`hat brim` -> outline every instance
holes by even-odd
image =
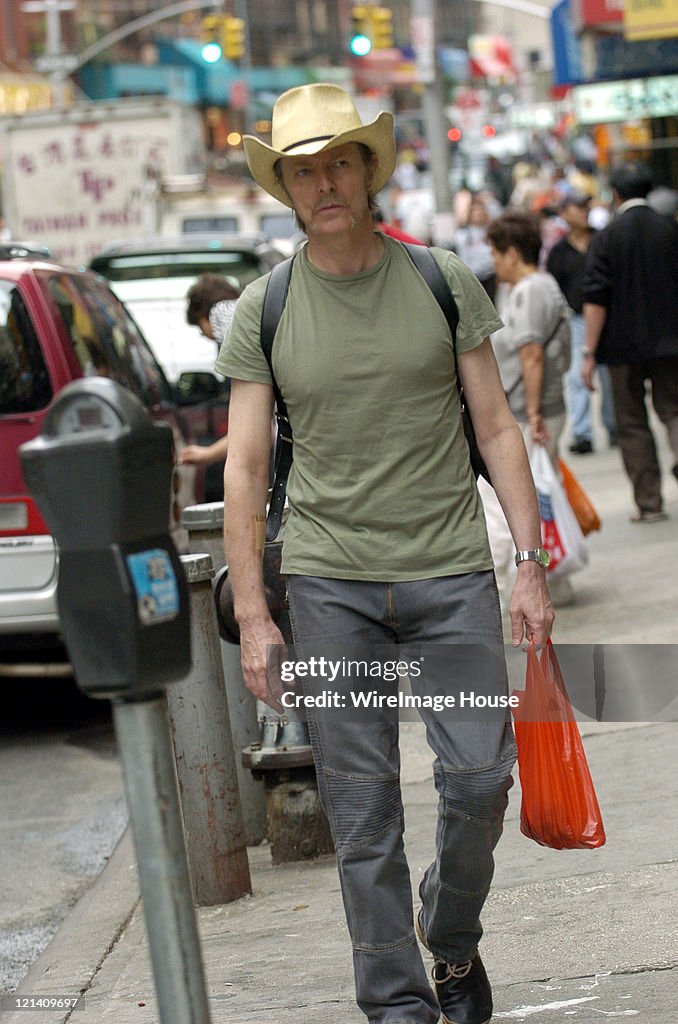
[[[307,156],[354,142],[364,144],[376,155],[378,162],[374,175],[371,191],[374,195],[381,190],[392,175],[396,164],[396,154],[393,123],[393,115],[383,110],[373,122],[334,136],[329,141],[315,140],[301,144],[286,152],[278,151],[254,136],[246,135],[243,140],[245,152],[252,177],[266,191],[285,205],[292,208],[292,201],[275,171],[277,161],[285,157]]]

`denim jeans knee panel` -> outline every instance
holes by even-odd
[[[389,779],[358,778],[322,769],[323,781],[327,799],[332,809],[334,842],[338,852],[368,844],[385,832],[393,829],[402,830],[403,811],[398,774]]]
[[[477,820],[491,820],[502,817],[505,812],[508,801],[508,792],[513,783],[511,772],[515,762],[515,746],[512,735],[507,729],[505,751],[499,759],[489,766],[474,771],[458,770],[437,764],[434,774],[437,789],[446,806],[458,813]]]

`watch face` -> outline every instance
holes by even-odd
[[[542,567],[546,568],[550,565],[551,559],[550,554],[543,547],[538,550],[538,562]]]

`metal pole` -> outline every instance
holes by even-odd
[[[165,697],[158,696],[141,702],[113,702],[113,716],[120,753],[138,863],[139,875],[161,1024],[209,1024],[210,1019],[200,947],[185,848]]]
[[[242,19],[244,24],[244,51],[239,64],[246,90],[246,102],[243,112],[244,132],[248,133],[254,130],[255,114],[254,98],[252,94],[251,55],[251,38],[249,24],[248,0],[234,0],[234,9],[238,17]]]
[[[419,81],[423,87],[422,108],[426,137],[428,143],[436,213],[447,213],[451,207],[451,197],[449,181],[449,152],[441,93],[441,82],[435,48],[435,0],[412,0],[412,36],[416,52]]]
[[[21,4],[21,13],[44,13],[46,34],[45,45],[45,57],[49,66],[48,74],[54,93],[54,98],[57,105],[66,105],[66,92],[65,81],[67,70],[62,61],[68,60],[68,56],[63,53],[63,44],[61,26],[61,12],[72,10],[76,7],[75,0],[27,0]]]
[[[199,907],[224,904],[252,892],[233,743],[231,732],[211,580],[214,575],[210,555],[188,555],[181,557],[190,590],[192,670],[185,678],[167,688],[167,695],[194,898]]]
[[[256,698],[246,687],[242,675],[239,645],[220,640],[220,650],[231,731],[236,752],[236,767],[247,846],[259,844],[267,835],[267,817],[265,787],[242,762],[242,751],[261,740]],[[224,505],[222,501],[187,507],[182,512],[182,525],[188,532],[189,550],[194,553],[207,552],[211,557],[214,570],[219,571],[225,564],[223,535]]]

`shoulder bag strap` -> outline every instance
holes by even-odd
[[[455,363],[457,358],[456,347],[456,334],[459,322],[459,314],[457,305],[448,283],[433,255],[427,247],[408,243],[401,243],[438,303],[447,321],[451,333]],[[456,378],[458,392],[462,396],[462,387],[457,371]]]
[[[543,344],[543,349],[545,353],[547,347],[555,337],[561,325],[567,318],[567,312],[561,312],[551,333]],[[505,393],[507,399],[513,394],[522,380],[522,369],[517,379]]]
[[[459,315],[457,305],[448,283],[435,258],[427,247],[410,243],[401,243],[438,303],[449,325],[456,360],[456,334],[459,321]]]
[[[276,408],[277,433],[275,459],[275,474],[267,519],[266,542],[275,541],[281,526],[288,478],[293,459],[293,438],[286,405],[277,383],[272,364],[272,352],[276,331],[286,303],[294,259],[294,255],[274,267],[269,276],[262,309],[260,332],[260,342],[270,370]]]

